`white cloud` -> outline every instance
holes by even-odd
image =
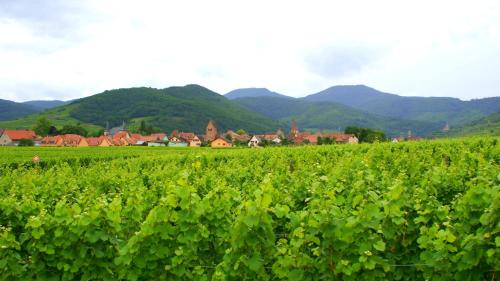
[[[222,93],[241,87],[266,87],[285,94],[300,96],[316,92],[336,84],[366,84],[379,89],[404,95],[454,96],[466,99],[497,95],[500,83],[494,74],[500,72],[500,3],[494,0],[477,3],[456,1],[231,1],[61,1],[41,0],[37,6],[32,6],[30,1],[5,1],[0,6],[0,57],[0,98],[19,100],[46,98],[68,99],[94,94],[107,89],[136,86],[163,87],[196,83]]]

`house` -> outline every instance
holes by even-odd
[[[134,145],[143,145],[144,143],[143,139],[142,141],[143,136],[140,134],[136,134],[132,133],[131,135],[130,133],[130,142]]]
[[[281,139],[285,139],[286,135],[285,137],[285,134],[281,128],[279,128],[276,133],[277,136]]]
[[[241,134],[241,135],[231,130],[227,130],[223,135],[225,138],[234,142],[236,141],[243,142],[247,142],[252,138],[247,134]]]
[[[109,138],[110,142],[115,146],[126,146],[136,144],[137,140],[131,137],[133,136],[127,131],[123,130],[115,132],[113,135],[112,134]]]
[[[214,141],[217,137],[218,136],[217,129],[213,121],[211,120],[209,120],[209,121],[206,128],[204,139],[204,141]]]
[[[198,136],[193,133],[186,133],[183,132],[179,133],[179,139],[184,141],[187,142],[189,147],[200,147],[201,145],[201,141]]]
[[[189,143],[183,140],[178,137],[173,136],[169,139],[168,146],[169,147],[188,147]]]
[[[18,146],[20,141],[25,139],[34,141],[38,139],[34,131],[30,130],[11,130],[5,129],[1,135],[0,136],[0,146]]]
[[[293,139],[293,143],[298,144],[317,144],[318,138],[321,135],[316,134],[312,134],[308,132],[303,132],[305,133],[300,133]]]
[[[122,138],[126,139],[130,139],[131,137],[131,135],[127,132],[129,131],[120,131],[116,132],[116,133],[112,135],[113,139],[122,139]]]
[[[281,139],[278,134],[275,134],[271,133],[269,134],[257,135],[260,139],[266,141],[271,142],[276,144],[280,144],[282,140]]]
[[[164,146],[166,145],[162,142],[149,142],[146,144],[150,147],[159,147]]]
[[[60,136],[45,136],[47,137],[43,137],[41,141],[41,146],[58,146],[62,145],[62,137]]]
[[[253,136],[252,137],[248,143],[248,146],[251,147],[258,147],[261,142],[261,139],[255,135]]]
[[[324,133],[320,135],[323,138],[330,138],[333,140],[337,143],[355,144],[359,143],[359,141],[357,137],[353,134],[337,133]]]
[[[96,146],[103,147],[107,147],[112,146],[112,141],[108,138],[104,136],[99,136],[101,137],[91,137],[86,139],[88,144],[88,146],[93,146],[98,147]]]
[[[156,142],[162,142],[162,143],[166,141],[168,141],[168,139],[167,134],[163,133],[153,133],[155,134],[151,134],[150,136],[156,138]]]
[[[61,136],[62,145],[57,145],[60,146],[79,147],[87,147],[89,146],[87,141],[86,138],[76,134],[67,134]]]
[[[217,138],[210,143],[212,144],[210,144],[212,148],[227,148],[232,147],[231,141],[230,143],[227,139],[220,137],[219,137]]]

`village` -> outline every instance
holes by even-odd
[[[205,146],[214,148],[247,147],[256,148],[271,145],[296,145],[311,144],[309,145],[336,143],[355,144],[359,142],[355,135],[342,133],[322,133],[300,132],[298,128],[297,122],[293,121],[289,134],[285,134],[281,129],[271,133],[250,135],[241,130],[236,131],[230,130],[223,133],[219,133],[214,121],[209,120],[204,135],[198,135],[192,132],[180,132],[174,129],[169,135],[165,133],[156,133],[148,135],[143,135],[127,131],[125,126],[113,128],[105,131],[103,135],[96,137],[86,137],[75,134],[68,134],[42,137],[37,135],[33,130],[18,130],[0,129],[0,146],[19,146],[28,145],[52,147],[99,147],[122,146],[149,146],[154,147],[158,146],[179,147],[198,147]]]

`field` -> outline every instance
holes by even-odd
[[[365,145],[344,145],[222,150],[154,148],[0,148],[0,280],[493,280],[500,267],[500,208],[500,138],[465,138],[463,139]],[[30,162],[34,155],[40,156],[41,162],[37,164]]]

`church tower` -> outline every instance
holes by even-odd
[[[209,121],[206,128],[205,137],[205,141],[212,141],[216,139],[218,134],[217,133],[217,129],[215,126],[214,122],[211,120],[209,120]]]
[[[293,138],[294,138],[298,137],[299,133],[299,129],[298,128],[297,123],[294,118],[292,121],[292,124],[290,132],[290,136]]]
[[[444,132],[448,132],[450,129],[450,127],[447,121],[443,129],[441,130]]]

